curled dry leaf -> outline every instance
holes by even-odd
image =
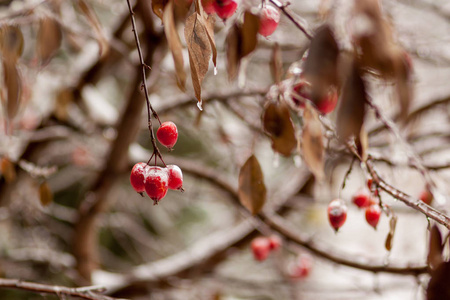
[[[354,62],[350,71],[350,73],[344,85],[337,117],[337,132],[340,139],[345,140],[353,136],[357,138],[360,136],[361,130],[364,120],[365,115],[367,98],[365,84],[361,76],[360,71],[356,62]]]
[[[430,231],[429,249],[427,258],[427,262],[430,267],[434,270],[438,268],[438,267],[443,261],[443,256],[442,258],[444,246],[442,243],[442,238],[441,234],[437,225],[433,225],[433,226]]]
[[[21,30],[18,26],[8,25],[3,25],[0,29],[0,48],[4,59],[9,61],[14,62],[20,57],[23,51],[24,43],[24,39]]]
[[[7,183],[9,183],[13,182],[16,178],[16,173],[14,164],[7,158],[5,157],[3,157],[0,162],[0,170],[2,175]]]
[[[397,221],[397,217],[394,215],[393,215],[390,220],[390,224],[389,222],[390,227],[389,232],[386,239],[385,243],[385,247],[387,251],[391,251],[393,242],[393,239],[396,227]]]
[[[291,121],[289,110],[287,105],[284,101],[282,102],[270,102],[266,107],[263,114],[263,122],[264,130],[269,133],[272,141],[272,146],[273,150],[285,156],[289,156],[296,147],[297,145],[297,140],[295,134],[295,129],[292,120]]]
[[[248,209],[252,214],[256,214],[260,212],[265,203],[266,199],[266,187],[265,187],[263,174],[259,163],[256,157],[253,155],[248,158],[248,159],[242,167],[239,174],[239,186],[238,191],[239,199],[242,205]]]
[[[8,119],[10,120],[15,117],[20,107],[22,96],[22,79],[18,69],[14,61],[8,61],[4,60],[3,65],[4,89],[2,89],[2,100],[6,107],[5,111]]]
[[[226,38],[227,50],[227,66],[228,76],[230,81],[234,79],[238,73],[241,60],[243,58],[255,50],[258,39],[259,23],[260,21],[258,16],[248,11],[244,13],[244,20],[242,24],[234,24],[230,29]]]
[[[317,112],[313,109],[309,103],[306,103],[303,120],[304,124],[301,143],[302,148],[302,152],[303,158],[308,167],[314,175],[318,180],[322,180],[324,177],[324,153],[323,136],[322,129]]]
[[[195,95],[201,108],[201,101],[202,103],[201,94],[201,85],[205,75],[208,70],[209,60],[211,57],[212,49],[206,26],[202,16],[195,12],[187,18],[184,32],[189,54],[189,59],[192,79]]]
[[[175,23],[173,6],[173,2],[174,1],[170,0],[167,4],[164,9],[163,17],[164,29],[167,41],[173,57],[177,79],[177,84],[179,88],[183,91],[185,91],[186,75],[184,68],[184,63],[182,51],[182,46]]]
[[[369,139],[368,134],[364,127],[362,125],[360,133],[358,137],[356,137],[355,142],[357,149],[358,153],[364,162],[365,161],[366,161],[368,157],[368,146],[369,148],[368,141]]]
[[[338,86],[338,63],[339,49],[332,30],[328,25],[322,25],[317,31],[311,43],[304,66],[304,72],[303,72],[305,79],[311,83],[311,98],[313,102],[317,102],[325,97],[329,90],[330,86]]]
[[[170,0],[152,0],[152,9],[156,16],[158,16],[161,20],[163,23],[163,16],[165,7],[169,1]]]
[[[53,57],[61,45],[62,39],[62,33],[60,25],[55,19],[49,17],[45,17],[40,20],[39,28],[37,36],[36,49],[37,55],[40,62],[41,66],[47,65]]]
[[[47,182],[45,181],[39,185],[39,193],[40,201],[43,206],[46,206],[50,204],[53,200],[53,195]]]
[[[281,49],[278,43],[275,43],[273,47],[272,52],[270,64],[270,68],[272,76],[273,79],[275,83],[279,84],[281,82],[283,73],[283,69],[281,53]]]
[[[85,16],[91,26],[93,27],[99,47],[99,57],[103,57],[108,53],[109,49],[109,43],[107,38],[104,33],[101,25],[99,21],[97,16],[92,8],[87,4],[85,0],[78,0],[78,4],[81,10]]]

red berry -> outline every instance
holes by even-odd
[[[136,192],[140,193],[144,192],[145,189],[144,184],[145,179],[148,165],[145,163],[141,162],[134,165],[131,172],[130,177],[130,181],[132,186]]]
[[[369,190],[372,190],[373,180],[374,179],[368,179],[367,182],[367,186]]]
[[[303,279],[308,276],[311,270],[312,266],[312,259],[310,256],[306,255],[300,255],[297,260],[297,261],[291,264],[290,264],[288,272],[290,277],[293,279]]]
[[[366,189],[361,189],[353,195],[352,200],[353,203],[360,208],[364,208],[370,206],[371,202],[371,197],[370,192]]]
[[[428,205],[432,204],[433,196],[431,193],[427,188],[420,193],[419,199]]]
[[[336,108],[338,97],[337,93],[334,91],[328,93],[325,97],[315,103],[316,106],[319,111],[323,114],[327,114],[331,112]]]
[[[176,125],[172,122],[168,121],[169,122],[163,122],[157,131],[157,137],[160,143],[170,149],[176,144],[178,136],[178,133]]]
[[[183,181],[183,177],[181,169],[178,166],[174,165],[169,165],[167,166],[168,176],[168,188],[174,190],[178,190],[182,188]]]
[[[282,242],[280,238],[281,237],[275,236],[277,235],[273,235],[268,238],[269,242],[269,243],[270,250],[278,250],[280,247]]]
[[[381,215],[381,209],[379,205],[374,204],[366,208],[365,215],[366,220],[370,226],[371,225],[375,230],[376,228],[378,223]]]
[[[347,208],[345,204],[342,200],[338,199],[334,199],[336,200],[331,201],[328,206],[328,215],[329,221],[331,225],[335,230],[337,232],[340,227],[345,223],[347,215]]]
[[[237,8],[238,4],[233,0],[215,0],[213,3],[213,7],[216,13],[221,19],[225,20],[232,16],[235,12]]]
[[[304,108],[305,106],[305,102],[310,99],[311,90],[310,89],[310,85],[309,83],[305,81],[300,81],[302,82],[297,83],[293,88],[292,98],[295,105],[299,108]]]
[[[277,9],[271,6],[268,6],[268,5],[263,8],[262,8],[260,16],[260,22],[259,33],[265,37],[266,37],[272,34],[276,29],[280,20],[280,14]]]
[[[214,3],[213,5],[214,0],[202,0],[202,3],[204,11],[208,14],[212,14],[215,13]]]
[[[146,192],[150,198],[154,201],[154,204],[158,204],[159,201],[166,195],[168,188],[168,175],[167,170],[163,169],[159,167],[149,167],[146,176],[144,183]]]
[[[268,238],[264,237],[259,237],[252,240],[251,245],[252,252],[255,259],[255,260],[262,261],[266,260],[268,256],[271,249],[270,248],[270,242]]]

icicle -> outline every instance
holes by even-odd
[[[197,106],[201,112],[203,110],[202,105],[202,100],[201,100],[197,102]]]

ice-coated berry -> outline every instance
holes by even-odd
[[[375,230],[376,228],[378,223],[381,215],[381,209],[379,205],[375,204],[366,208],[365,215],[366,220],[370,226],[371,225]]]
[[[431,204],[433,200],[433,196],[431,192],[427,189],[426,189],[422,191],[419,196],[419,199],[428,205],[430,205]]]
[[[289,276],[293,279],[302,279],[306,278],[309,274],[312,268],[312,258],[308,255],[299,255],[299,256],[296,261],[290,264],[289,267],[288,272]]]
[[[146,163],[141,162],[134,165],[131,172],[130,177],[130,182],[132,186],[136,192],[141,193],[145,191],[144,183],[148,166]]]
[[[266,260],[268,256],[271,249],[270,246],[270,242],[268,238],[264,237],[259,237],[254,239],[253,239],[251,243],[251,249],[255,260],[262,261]]]
[[[167,170],[159,167],[149,167],[147,173],[144,184],[146,193],[154,202],[154,204],[158,204],[159,201],[166,195],[168,188],[168,174]]]
[[[261,10],[260,17],[260,22],[259,33],[265,37],[270,36],[276,29],[280,20],[280,14],[277,9],[272,6],[267,5]]]
[[[232,16],[235,12],[237,8],[238,4],[233,0],[215,0],[213,3],[213,7],[216,13],[221,19],[225,20]]]
[[[338,99],[338,94],[334,91],[330,92],[326,95],[326,96],[315,103],[316,106],[318,111],[319,111],[323,114],[327,114],[333,111],[336,107]]]
[[[330,224],[334,229],[337,232],[340,227],[345,223],[347,215],[347,208],[345,204],[342,200],[339,199],[335,199],[329,203],[327,211]]]
[[[168,188],[174,190],[178,190],[182,188],[183,182],[183,177],[181,169],[176,165],[168,165],[167,168],[169,178],[168,179]]]
[[[281,246],[282,241],[281,240],[279,236],[275,235],[270,235],[272,236],[268,237],[270,250],[278,250]]]
[[[157,137],[159,142],[163,145],[170,149],[176,144],[178,137],[178,132],[177,127],[173,122],[167,121],[169,122],[163,122],[157,131]]]
[[[212,14],[215,13],[214,2],[214,0],[201,0],[204,11],[208,14]]]
[[[370,192],[366,189],[361,189],[354,194],[352,198],[352,202],[358,207],[360,208],[364,208],[370,206],[371,202],[371,197]]]

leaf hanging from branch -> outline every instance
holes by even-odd
[[[242,205],[248,209],[252,214],[256,214],[260,212],[265,203],[266,199],[266,188],[264,182],[263,174],[259,163],[256,157],[253,155],[248,158],[248,159],[242,167],[240,171],[239,178],[239,187],[238,191],[239,199]]]
[[[393,242],[393,239],[396,227],[397,222],[397,218],[394,214],[391,218],[389,223],[390,227],[389,232],[386,238],[385,243],[385,247],[387,251],[391,251]]]
[[[99,21],[97,16],[91,7],[87,4],[85,0],[78,0],[78,4],[81,10],[84,14],[88,21],[91,26],[93,27],[99,47],[99,57],[103,57],[108,53],[109,49],[109,43],[104,33],[101,25]]]
[[[263,122],[264,130],[269,133],[272,141],[272,146],[273,150],[285,156],[289,156],[296,147],[297,145],[297,140],[295,134],[295,130],[294,126],[290,117],[289,108],[285,102],[270,102],[266,107],[263,114]]]
[[[259,17],[246,10],[244,14],[244,20],[242,24],[234,24],[230,29],[226,38],[227,50],[227,68],[229,80],[233,80],[237,75],[239,68],[241,59],[254,51],[257,45],[258,38],[259,22]]]
[[[350,73],[344,85],[337,117],[337,132],[340,139],[345,140],[353,136],[359,138],[365,115],[367,98],[365,84],[361,76],[360,71],[356,62],[354,62],[351,68]]]
[[[437,269],[439,265],[443,262],[442,252],[444,247],[442,243],[442,238],[441,234],[437,225],[434,225],[431,229],[430,233],[429,248],[427,259],[427,262],[431,268],[432,269]]]
[[[303,120],[304,120],[304,124],[301,143],[302,149],[303,158],[308,167],[314,175],[318,180],[322,180],[324,177],[324,153],[323,136],[321,124],[316,111],[311,107],[310,103],[306,103]]]
[[[177,84],[179,88],[183,91],[185,91],[186,78],[186,74],[184,68],[184,63],[182,51],[182,45],[179,37],[174,18],[173,2],[174,1],[170,0],[165,7],[163,17],[164,29],[167,41],[173,57],[175,68],[177,80]]]
[[[23,51],[24,43],[24,39],[21,30],[18,26],[4,25],[0,29],[0,48],[3,56],[6,60],[15,62],[21,55]]]
[[[330,86],[338,86],[338,63],[339,49],[332,30],[328,25],[322,25],[317,31],[311,43],[305,63],[303,72],[305,79],[311,83],[311,98],[313,102],[317,102],[324,98],[327,94]]]
[[[273,47],[272,52],[270,64],[270,68],[272,77],[275,83],[278,84],[281,82],[283,73],[283,67],[282,62],[281,49],[278,43],[275,43]]]
[[[49,17],[45,17],[40,20],[39,30],[37,36],[36,49],[38,58],[40,62],[41,66],[47,65],[61,46],[62,38],[62,33],[60,25],[57,21]]]
[[[152,9],[156,16],[157,16],[162,20],[160,21],[164,22],[163,19],[164,11],[165,7],[169,1],[170,0],[152,0]]]
[[[3,60],[3,66],[4,88],[2,91],[2,99],[4,104],[7,117],[10,120],[14,118],[19,110],[21,102],[22,96],[22,79],[18,69],[14,61],[9,61]]]
[[[0,159],[0,171],[2,175],[7,183],[12,183],[16,178],[16,173],[14,164],[7,158],[6,157],[2,157],[4,158]]]
[[[429,281],[427,289],[427,300],[437,300],[450,299],[450,285],[448,284],[448,280],[450,277],[450,262],[444,262],[439,265],[436,270],[432,272],[430,281]]]
[[[53,195],[47,182],[45,181],[39,185],[39,193],[40,201],[43,206],[46,206],[50,204],[53,200]]]
[[[187,18],[184,32],[189,54],[189,58],[192,80],[196,98],[197,98],[199,108],[201,108],[202,99],[201,98],[201,85],[205,75],[208,70],[209,62],[212,51],[210,41],[205,23],[201,19],[201,15],[195,12]]]

